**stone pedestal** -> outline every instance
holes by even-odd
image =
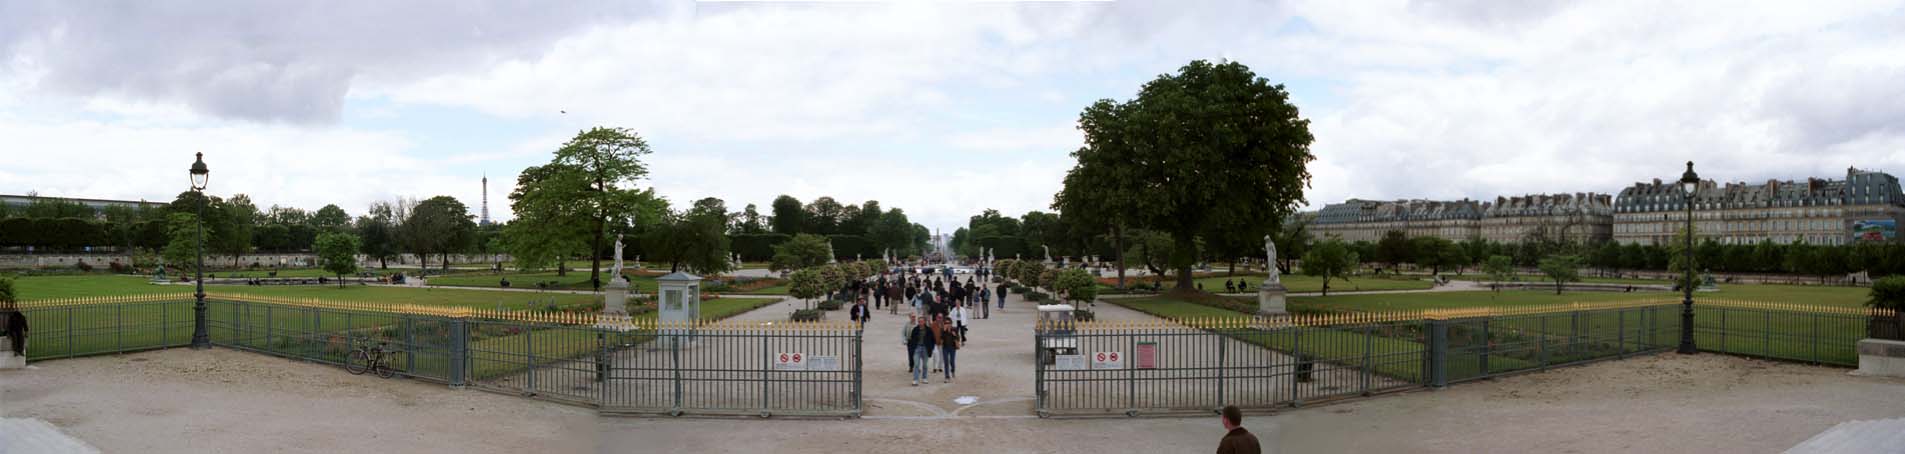
[[[0,350],[0,370],[11,369],[21,369],[26,367],[26,358],[22,356],[17,356],[10,350]]]
[[[1859,358],[1859,369],[1852,373],[1857,375],[1905,378],[1905,341],[1870,339],[1863,339],[1858,342],[1857,347]]]
[[[620,331],[627,331],[633,329],[632,320],[627,311],[626,304],[629,287],[626,280],[618,276],[611,280],[605,291],[603,313],[599,316],[596,327]]]
[[[1277,280],[1267,280],[1259,284],[1259,304],[1258,313],[1264,315],[1288,315],[1286,296],[1288,290]]]

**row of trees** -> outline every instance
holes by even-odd
[[[640,257],[644,261],[668,264],[669,270],[711,274],[726,272],[736,265],[729,256],[739,245],[745,260],[768,260],[773,248],[804,234],[835,235],[861,253],[886,248],[914,252],[926,242],[926,228],[910,222],[900,209],[883,210],[877,201],[843,207],[827,196],[804,206],[789,195],[775,199],[772,216],[762,216],[752,203],[739,212],[730,212],[724,200],[708,197],[678,208],[649,188],[637,188],[637,183],[649,173],[641,159],[652,152],[644,139],[629,129],[599,127],[583,131],[559,148],[549,163],[524,169],[509,197],[516,218],[502,229],[499,247],[512,255],[518,267],[527,270],[554,268],[565,274],[568,261],[582,256],[591,263],[591,280],[601,283],[601,259],[612,255],[615,237],[622,237],[624,258]]]
[[[37,251],[65,251],[110,250],[141,255],[146,251],[157,251],[173,266],[187,266],[194,262],[200,215],[204,221],[205,249],[214,264],[224,256],[232,266],[245,266],[238,260],[243,254],[313,252],[321,234],[347,234],[358,238],[359,252],[385,263],[401,253],[415,254],[425,263],[432,254],[447,258],[451,253],[488,252],[483,246],[494,232],[478,229],[467,207],[455,198],[440,196],[420,201],[409,199],[374,203],[365,215],[355,219],[335,204],[309,212],[295,208],[276,206],[261,211],[245,193],[225,198],[185,190],[170,203],[155,207],[110,206],[96,210],[73,201],[45,198],[33,202],[25,209],[11,209],[6,214],[18,216],[0,219],[0,246],[32,247]]]
[[[1540,238],[1527,238],[1517,243],[1501,243],[1474,238],[1457,242],[1437,237],[1405,237],[1402,232],[1392,231],[1376,242],[1355,242],[1344,245],[1369,262],[1393,267],[1407,262],[1435,273],[1462,270],[1481,265],[1492,256],[1506,257],[1512,267],[1539,267],[1541,260],[1557,256],[1573,256],[1589,267],[1604,273],[1617,273],[1628,270],[1661,271],[1678,271],[1684,256],[1685,235],[1681,233],[1668,245],[1621,244],[1609,241],[1588,245],[1564,241],[1545,241]],[[1731,245],[1705,239],[1696,244],[1693,251],[1695,270],[1705,272],[1794,274],[1826,278],[1864,271],[1874,277],[1905,273],[1905,243],[1861,243],[1849,245],[1812,245],[1804,243],[1781,244],[1765,241],[1755,244]]]

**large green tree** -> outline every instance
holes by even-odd
[[[647,175],[647,169],[640,159],[651,152],[647,142],[633,131],[625,128],[596,127],[580,133],[556,151],[552,164],[560,165],[564,170],[578,172],[586,184],[586,190],[573,194],[582,211],[590,216],[592,244],[591,253],[591,280],[598,288],[602,281],[600,275],[602,253],[611,220],[625,220],[638,210],[642,200],[642,192],[632,188],[633,183]]]
[[[1130,225],[1170,234],[1177,247],[1171,263],[1179,272],[1177,289],[1187,292],[1195,289],[1190,270],[1197,256],[1196,235],[1218,229],[1246,237],[1262,238],[1277,222],[1295,210],[1311,177],[1305,166],[1314,158],[1308,149],[1314,138],[1282,85],[1273,85],[1238,62],[1215,64],[1200,60],[1145,84],[1135,99],[1121,103],[1103,99],[1082,112],[1079,126],[1085,133],[1086,145],[1073,153],[1078,162],[1071,172],[1088,178],[1067,178],[1055,204],[1061,209],[1078,205],[1069,202],[1081,198],[1103,197],[1111,201],[1110,206],[1067,215],[1100,215],[1115,208],[1125,210]]]
[[[723,231],[725,227],[725,213],[718,209],[698,206],[685,212],[668,214],[662,223],[649,230],[645,238],[645,250],[652,255],[654,261],[669,263],[671,272],[684,270],[705,275],[713,275],[729,271],[732,267],[728,256],[730,241]]]
[[[775,270],[799,270],[818,266],[828,263],[827,244],[825,238],[818,235],[806,234],[799,234],[774,247],[775,252],[769,267]]]
[[[1332,237],[1316,243],[1304,256],[1300,264],[1301,271],[1305,275],[1323,277],[1322,295],[1327,296],[1330,281],[1334,278],[1348,279],[1344,276],[1356,268],[1360,261],[1357,253],[1353,252],[1339,239]]]
[[[197,265],[197,258],[199,253],[200,227],[197,217],[190,213],[184,212],[176,212],[169,215],[167,222],[167,234],[168,240],[161,255],[166,264],[174,268],[182,270],[194,270]]]
[[[410,253],[419,257],[423,269],[428,269],[428,255],[433,254],[444,254],[444,268],[448,269],[447,254],[467,248],[474,235],[475,223],[466,206],[454,198],[447,196],[437,196],[418,203],[409,210],[408,216],[400,227],[400,237]]]
[[[1555,283],[1555,291],[1557,295],[1561,295],[1565,282],[1575,282],[1580,280],[1579,269],[1583,264],[1581,257],[1570,255],[1553,255],[1539,260],[1538,268],[1547,278]]]
[[[357,218],[356,227],[361,238],[360,249],[363,254],[379,261],[380,268],[388,269],[388,261],[399,254],[399,243],[392,204],[388,202],[377,202],[372,204],[367,215]]]
[[[320,267],[338,277],[338,284],[340,288],[344,287],[343,275],[358,273],[356,257],[360,245],[356,236],[340,232],[329,232],[321,235],[316,239],[314,247]]]
[[[789,235],[795,235],[801,233],[814,233],[807,230],[805,226],[805,220],[806,214],[800,201],[790,195],[779,195],[771,204],[771,211],[772,215],[770,222],[773,233]]]
[[[309,220],[309,226],[321,232],[345,232],[351,228],[351,218],[343,209],[334,204],[327,204],[315,212]]]

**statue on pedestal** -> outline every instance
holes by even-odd
[[[1265,240],[1267,272],[1266,283],[1276,283],[1280,282],[1280,271],[1277,267],[1276,254],[1276,248],[1271,236],[1266,235]]]
[[[828,263],[837,263],[834,249],[832,245],[831,239],[828,239],[827,244],[827,253]]]
[[[597,326],[614,329],[623,330],[632,329],[631,319],[626,308],[626,302],[629,284],[623,275],[624,267],[622,256],[624,249],[623,236],[618,233],[614,247],[614,263],[608,286],[604,294],[604,305],[602,314],[598,318]]]
[[[1053,263],[1049,250],[1049,246],[1041,245],[1043,249],[1044,255],[1044,261],[1047,265]]]

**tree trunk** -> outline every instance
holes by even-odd
[[[1123,242],[1122,227],[1118,226],[1113,228],[1114,241],[1118,256],[1117,268],[1117,288],[1121,290],[1126,289],[1126,262],[1125,251],[1123,248]]]
[[[594,231],[594,246],[590,253],[591,257],[591,283],[594,290],[600,291],[600,264],[605,221],[598,211],[597,221]]]
[[[1324,273],[1323,278],[1322,292],[1321,296],[1327,297],[1328,295],[1330,279],[1331,279],[1331,273]]]
[[[1196,246],[1194,237],[1189,232],[1175,234],[1176,249],[1174,261],[1179,274],[1177,278],[1177,289],[1184,291],[1190,291],[1195,289],[1192,270],[1196,257]]]
[[[427,274],[428,269],[427,262],[427,252],[415,254],[420,258],[419,274]]]
[[[1561,280],[1557,279],[1555,289],[1556,287],[1556,295],[1562,294],[1563,284]]]

